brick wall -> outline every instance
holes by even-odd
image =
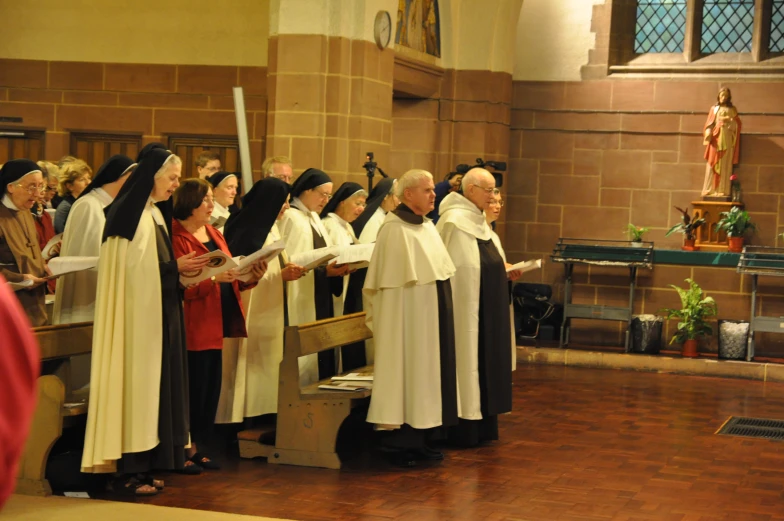
[[[69,152],[69,131],[81,130],[142,133],[144,143],[161,140],[168,134],[195,134],[237,136],[231,87],[241,85],[244,89],[253,168],[259,170],[264,156],[264,141],[266,133],[267,89],[266,67],[182,65],[125,64],[0,59],[0,116],[22,116],[23,124],[1,124],[5,128],[21,127],[46,130],[45,159],[56,160]]]
[[[563,267],[549,263],[549,255],[558,237],[623,239],[622,231],[629,222],[652,228],[647,237],[659,247],[679,248],[682,236],[663,237],[667,229],[680,219],[673,206],[683,207],[698,199],[705,170],[700,132],[721,85],[730,87],[743,123],[739,173],[744,203],[761,230],[750,241],[755,244],[777,245],[776,236],[784,230],[784,101],[780,95],[784,82],[701,81],[664,80],[656,81],[633,80],[568,82],[514,82],[511,118],[509,200],[506,231],[506,249],[514,259],[546,257],[544,270],[530,275],[529,280],[551,283],[562,299]],[[638,276],[637,312],[653,313],[662,307],[679,305],[676,293],[667,284],[684,285],[683,278],[692,277],[717,299],[721,318],[749,319],[749,281],[729,269],[715,269],[659,266]],[[625,273],[615,270],[578,268],[575,302],[623,305],[628,298]],[[620,322],[574,321],[573,341],[595,344],[620,344],[622,328]],[[771,278],[762,278],[761,314],[784,315],[784,285]],[[784,354],[784,347],[778,335],[762,336],[757,348],[764,353]],[[715,339],[704,348],[715,350]]]
[[[410,168],[422,168],[431,172],[437,182],[441,180],[459,164],[474,164],[477,158],[506,162],[509,158],[510,128],[512,102],[512,80],[509,74],[499,72],[464,70],[445,70],[438,95],[428,99],[394,98],[392,110],[392,144],[390,154],[389,174],[398,177]],[[500,236],[504,237],[505,212],[501,213],[497,230]]]

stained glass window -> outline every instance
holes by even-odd
[[[784,0],[773,0],[772,13],[770,31],[770,36],[769,51],[775,53],[784,52]]]
[[[705,54],[720,53],[751,52],[754,17],[754,0],[704,0],[703,13],[701,47],[701,52]]]
[[[635,53],[639,54],[646,53],[674,53],[683,51],[686,16],[686,0],[637,0],[635,43]]]

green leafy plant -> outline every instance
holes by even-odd
[[[729,212],[720,212],[719,219],[715,227],[715,231],[725,231],[728,237],[738,237],[742,236],[748,232],[752,232],[757,230],[756,224],[751,221],[748,212],[740,209],[741,208],[735,205]]]
[[[683,309],[664,308],[658,312],[665,314],[665,318],[678,320],[677,330],[670,341],[670,344],[697,339],[702,336],[712,335],[712,327],[706,320],[717,316],[717,306],[715,301],[712,297],[704,296],[702,288],[692,279],[688,278],[684,280],[689,284],[689,288],[685,289],[674,285],[669,285],[679,293]]]
[[[638,227],[633,224],[629,223],[626,231],[627,231],[629,237],[632,242],[641,242],[643,239],[643,235],[649,231],[649,228],[645,227]]]
[[[695,240],[695,231],[701,226],[705,224],[705,219],[695,217],[690,217],[687,210],[684,210],[678,207],[673,207],[682,214],[681,221],[669,229],[665,236],[666,237],[675,232],[679,232],[683,234],[687,240]]]

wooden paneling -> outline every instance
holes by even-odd
[[[195,162],[200,153],[207,150],[214,151],[220,154],[222,170],[230,172],[240,172],[240,165],[237,138],[228,136],[182,135],[168,135],[168,141],[169,149],[181,158],[183,163],[182,177],[198,177]]]
[[[95,171],[114,154],[123,154],[134,160],[140,150],[142,139],[140,134],[122,134],[90,133],[72,132],[70,140],[70,154],[87,162]]]
[[[41,131],[18,129],[4,129],[0,128],[0,165],[12,159],[26,158],[35,161],[41,160],[44,148],[44,139],[45,133]]]

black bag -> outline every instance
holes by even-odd
[[[562,316],[562,306],[549,302],[552,295],[551,285],[530,283],[518,283],[513,286],[513,297],[515,330],[518,342],[523,339],[534,339],[544,337],[543,325],[548,332],[547,341],[556,338],[561,323]]]

